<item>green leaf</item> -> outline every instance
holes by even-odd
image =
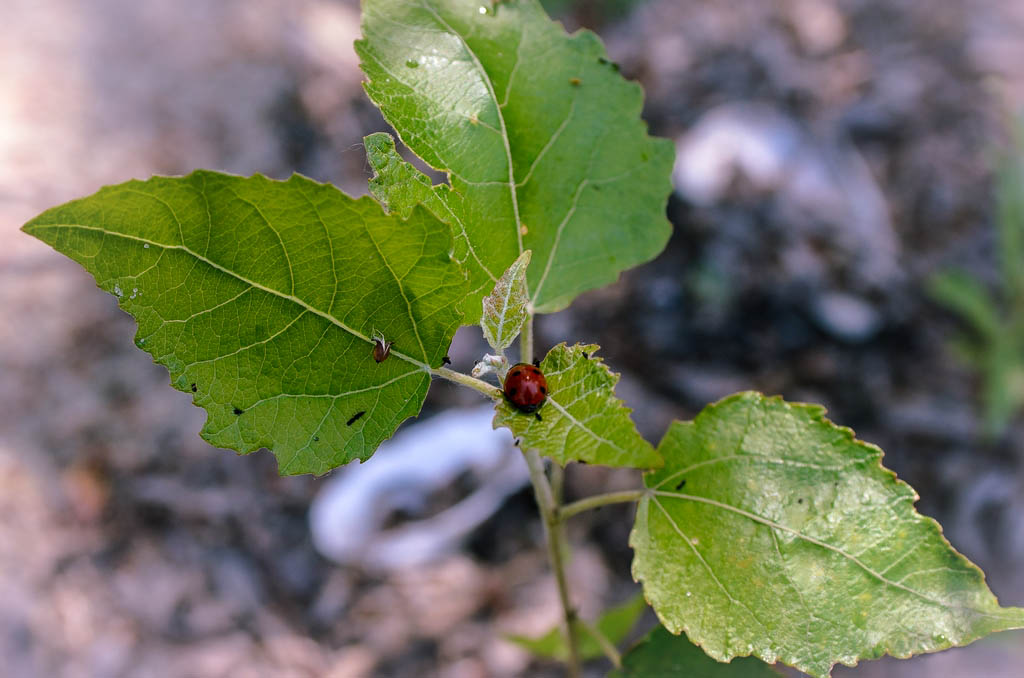
[[[566,661],[568,652],[561,625],[557,625],[541,636],[533,637],[516,634],[509,634],[504,636],[505,640],[521,647],[537,657]],[[602,654],[599,646],[596,655],[591,655],[585,659],[593,658]],[[582,649],[580,657],[583,658]],[[582,630],[578,628],[578,632]]]
[[[739,393],[708,407],[691,423],[674,423],[659,446],[666,466],[644,477],[650,493],[640,501],[630,542],[635,550],[633,572],[663,624],[674,633],[684,632],[713,658],[723,661],[752,654],[769,663],[783,662],[817,677],[827,676],[835,662],[853,665],[861,658],[904,657],[968,643],[990,632],[1024,626],[1024,608],[1002,608],[985,584],[982,572],[949,545],[936,522],[915,512],[916,493],[880,464],[881,449],[855,439],[851,431],[828,422],[820,406],[793,405],[755,393]]]
[[[493,290],[483,301],[482,327],[484,336],[492,348],[500,353],[511,344],[519,334],[527,315],[528,292],[526,285],[526,271],[531,259],[531,251],[527,250],[508,268],[495,285]]]
[[[609,609],[594,623],[594,627],[613,645],[617,645],[625,640],[630,631],[648,607],[641,593],[637,594],[624,603]],[[538,656],[567,662],[569,655],[561,624],[541,636],[535,638],[519,635],[509,635],[505,638]],[[576,630],[579,640],[579,652],[581,659],[588,661],[605,655],[600,642],[593,634],[587,624],[577,623]]]
[[[321,473],[355,459],[366,459],[405,419],[418,413],[430,383],[429,366],[440,365],[461,318],[456,307],[465,294],[465,278],[450,257],[450,229],[419,208],[405,221],[386,215],[371,198],[351,199],[333,187],[295,176],[282,183],[258,175],[248,178],[201,171],[182,178],[156,178],[107,187],[92,196],[50,209],[24,226],[25,230],[83,265],[139,324],[136,343],[169,369],[173,387],[193,394],[194,402],[209,413],[201,435],[212,444],[246,453],[266,446],[276,453],[282,474]],[[378,364],[373,360],[371,335],[375,330],[394,343],[390,359]]]
[[[1013,144],[1001,161],[995,177],[996,191],[997,224],[999,245],[996,250],[999,258],[1001,276],[1008,296],[1012,298],[1024,295],[1024,116],[1013,128]]]
[[[436,188],[453,212],[455,237],[465,236],[468,255],[463,262],[470,272],[471,288],[482,298],[500,274],[527,248],[535,253],[527,276],[532,304],[540,313],[565,308],[578,293],[614,282],[619,272],[655,257],[663,248],[672,230],[664,215],[674,154],[671,142],[649,138],[641,118],[642,91],[638,84],[625,81],[609,61],[597,36],[585,30],[567,36],[561,26],[549,20],[537,0],[517,0],[492,4],[475,0],[363,0],[363,38],[355,44],[368,80],[366,90],[408,147],[432,167],[448,172],[451,188]]]
[[[727,663],[720,663],[712,659],[682,636],[674,635],[662,626],[658,626],[623,657],[623,668],[611,672],[607,678],[674,678],[678,677],[699,678],[779,678],[780,674],[768,665],[754,658],[740,658]]]
[[[991,294],[978,280],[966,272],[951,270],[932,276],[928,283],[928,291],[935,300],[964,318],[979,335],[990,340],[1003,330],[998,311]]]
[[[983,401],[985,408],[985,432],[991,439],[1002,434],[1024,401],[1014,387],[1014,382],[1024,357],[1011,330],[991,337],[979,353],[979,367],[983,376]]]
[[[610,371],[600,358],[594,356],[597,345],[576,345],[569,347],[562,343],[552,348],[540,365],[549,385],[547,401],[538,412],[540,418],[520,412],[503,400],[496,404],[495,427],[506,426],[520,439],[523,447],[534,449],[563,465],[574,460],[601,465],[637,468],[651,468],[662,465],[660,457],[650,444],[640,436],[629,416],[630,410],[613,393],[619,376]]]

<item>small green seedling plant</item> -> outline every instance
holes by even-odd
[[[936,275],[930,282],[930,292],[935,299],[961,317],[971,330],[952,345],[964,363],[978,372],[982,377],[985,432],[991,438],[1003,433],[1014,416],[1024,408],[1024,118],[1015,131],[1013,149],[1001,159],[996,176],[996,211],[999,287],[991,291],[984,283],[965,271],[949,270]]]
[[[520,441],[542,517],[564,617],[561,627],[541,638],[519,640],[541,654],[564,658],[569,676],[579,676],[584,660],[603,653],[617,676],[770,676],[777,661],[819,678],[829,675],[833,666],[889,654],[901,657],[962,645],[992,632],[1024,626],[1024,608],[1001,608],[979,569],[949,545],[936,522],[914,511],[915,492],[881,464],[882,451],[824,418],[824,409],[745,391],[710,405],[692,421],[674,421],[656,448],[639,435],[595,344],[559,343],[534,366],[533,318],[565,308],[578,294],[613,282],[621,271],[656,257],[671,234],[665,215],[674,152],[670,142],[649,137],[641,116],[642,90],[622,77],[592,32],[565,33],[533,0],[363,0],[362,38],[356,42],[368,94],[409,149],[448,179],[437,185],[402,157],[388,133],[368,136],[364,144],[374,172],[369,196],[357,199],[298,175],[284,181],[207,172],[122,183],[44,212],[23,229],[82,264],[138,323],[136,344],[169,370],[171,382],[209,414],[201,434],[211,444],[245,453],[268,447],[277,457],[281,474],[321,474],[356,459],[367,460],[401,422],[418,414],[433,378],[472,388],[495,403],[494,425],[509,428]],[[632,573],[644,595],[591,621],[578,617],[571,601],[564,523],[582,512],[621,501],[636,503]],[[641,487],[562,503],[561,468],[573,462],[646,470]],[[493,350],[468,374],[449,367],[446,353],[457,327],[479,324]],[[617,646],[645,606],[653,607],[661,626],[623,656]],[[505,354],[518,338],[518,360]]]

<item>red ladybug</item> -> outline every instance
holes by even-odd
[[[526,363],[518,363],[510,368],[505,378],[503,390],[504,395],[511,405],[520,411],[526,413],[533,413],[543,405],[547,396],[547,381],[540,369],[534,365]]]

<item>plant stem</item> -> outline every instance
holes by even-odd
[[[532,311],[529,312],[521,330],[519,339],[520,345],[520,358],[521,362],[528,363],[532,362],[534,358],[533,351],[534,351],[533,342],[533,321],[534,317]]]
[[[478,391],[493,399],[500,399],[502,396],[502,390],[486,382],[476,378],[450,369],[446,367],[435,368],[430,370],[431,374],[438,376],[463,385]]]
[[[543,462],[538,450],[524,449],[523,453],[529,469],[531,481],[544,526],[550,565],[554,573],[558,592],[563,611],[563,631],[568,649],[567,671],[569,678],[580,678],[582,674],[575,610],[571,601],[568,587],[565,558],[566,552],[563,524],[558,517],[561,499],[561,469],[553,473],[555,490],[545,473]],[[533,361],[533,324],[534,314],[530,308],[520,334],[520,361],[528,363]]]
[[[636,490],[615,492],[593,496],[561,506],[564,470],[556,464],[552,468],[550,481],[544,470],[544,463],[538,451],[532,448],[523,452],[528,466],[537,504],[541,514],[546,538],[549,562],[555,576],[558,593],[563,610],[563,629],[569,653],[567,669],[569,678],[581,678],[581,668],[578,628],[583,629],[597,640],[606,655],[616,667],[621,666],[621,656],[614,644],[595,627],[578,618],[570,597],[566,570],[564,521],[581,512],[609,504],[639,501],[648,490]],[[502,399],[502,390],[480,379],[443,367],[429,370],[434,375],[471,388],[493,399]],[[521,362],[533,362],[533,315],[529,314],[520,334]]]
[[[551,466],[549,473],[549,480],[555,504],[560,508],[563,500],[563,490],[565,470],[557,463]]]
[[[581,666],[576,628],[576,613],[570,600],[564,559],[562,523],[557,518],[558,509],[545,473],[542,459],[536,450],[525,450],[524,454],[529,468],[531,481],[544,524],[550,564],[554,572],[559,596],[563,608],[564,630],[569,651],[568,674],[570,678],[580,678]]]
[[[591,496],[560,507],[558,513],[558,520],[563,521],[585,511],[598,508],[602,506],[618,503],[635,502],[640,500],[648,491],[643,489],[613,492]]]

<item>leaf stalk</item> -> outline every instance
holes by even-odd
[[[612,504],[634,502],[638,501],[649,492],[645,489],[638,489],[606,493],[588,497],[560,507],[558,513],[558,520],[564,521],[580,513]]]
[[[502,396],[502,390],[484,381],[442,366],[439,368],[431,369],[430,373],[435,375],[471,388],[480,392],[492,399],[500,399]]]
[[[520,343],[520,358],[521,362],[528,363],[532,362],[534,357],[533,334],[533,314],[532,309],[530,309],[524,322],[521,331],[519,339]]]

